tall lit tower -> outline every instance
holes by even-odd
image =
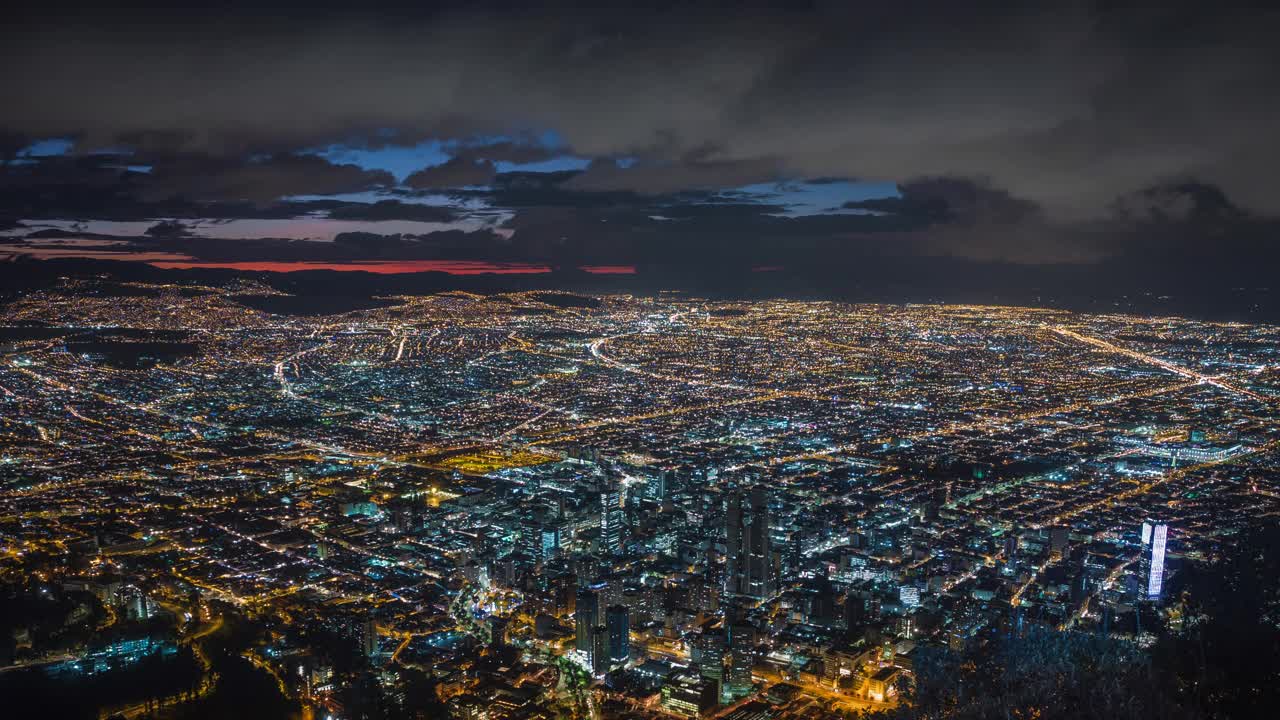
[[[1148,520],[1143,523],[1141,532],[1142,550],[1139,560],[1140,576],[1140,595],[1141,599],[1158,601],[1162,595],[1165,556],[1168,530],[1167,525],[1153,520]]]
[[[615,666],[626,663],[630,656],[629,629],[629,608],[619,605],[608,606],[606,613],[606,626],[608,634],[608,650],[610,663]]]
[[[774,586],[774,573],[770,534],[770,522],[767,499],[764,488],[758,486],[746,491],[739,490],[728,498],[726,513],[726,566],[725,587],[726,593],[762,598],[771,596]]]
[[[521,552],[532,560],[535,564],[545,562],[553,557],[559,550],[559,541],[558,528],[552,520],[548,519],[550,514],[546,507],[538,505],[528,508],[520,519],[520,532],[519,539]]]
[[[727,645],[727,663],[723,694],[734,699],[750,693],[753,681],[752,676],[753,659],[752,648],[754,630],[746,623],[731,623],[726,633]]]
[[[593,632],[600,624],[600,606],[599,595],[595,590],[588,588],[583,588],[578,591],[576,600],[575,621],[575,648],[584,653],[590,654],[593,650]]]
[[[740,492],[736,492],[729,496],[725,515],[726,528],[726,563],[724,583],[725,592],[731,594],[740,594],[744,592],[744,580],[746,564],[744,545],[743,510],[742,496]]]
[[[611,479],[607,482],[604,490],[601,494],[601,510],[600,517],[601,537],[607,552],[611,554],[621,553],[622,547],[624,516],[620,484]]]
[[[747,585],[745,594],[759,598],[764,598],[772,595],[774,583],[770,533],[770,527],[767,497],[763,487],[757,486],[750,490],[751,518],[747,540]]]
[[[368,618],[363,621],[360,630],[359,640],[362,653],[367,658],[373,657],[377,650],[378,646],[378,639],[376,621],[372,618]]]

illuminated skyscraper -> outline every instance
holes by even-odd
[[[367,658],[372,657],[376,652],[378,648],[378,640],[377,627],[373,618],[367,618],[362,624],[360,630],[359,639],[362,653]]]
[[[727,556],[725,586],[726,592],[758,598],[765,598],[772,594],[774,586],[774,575],[767,496],[763,488],[755,487],[749,491],[749,517],[744,514],[744,494],[741,490],[729,497],[726,513],[726,552]]]
[[[742,497],[741,493],[734,493],[727,498],[726,517],[726,549],[725,592],[739,595],[742,591],[743,577],[745,573],[745,556],[743,542],[743,518]]]
[[[584,653],[590,654],[593,649],[593,631],[600,623],[599,595],[596,591],[589,588],[583,588],[578,591],[576,600],[575,619],[575,648]]]
[[[607,627],[602,625],[591,629],[591,639],[589,653],[589,660],[592,673],[598,675],[607,673],[611,666],[609,642],[609,632]]]
[[[616,481],[610,480],[601,494],[601,503],[600,524],[602,541],[608,553],[616,554],[621,552],[622,546],[624,517],[620,485]]]
[[[520,518],[520,551],[536,564],[545,562],[555,556],[559,550],[559,539],[558,528],[548,509],[542,506],[534,506],[526,510],[526,514]]]
[[[723,631],[708,631],[699,636],[695,641],[695,649],[698,654],[699,673],[702,678],[714,684],[716,698],[721,697],[724,678],[725,644],[725,635]]]
[[[1139,561],[1140,575],[1140,595],[1142,599],[1158,601],[1162,595],[1165,555],[1168,529],[1167,525],[1151,520],[1143,522],[1141,533],[1142,549]]]
[[[766,493],[762,487],[756,487],[751,490],[751,522],[746,544],[748,557],[746,594],[754,597],[763,598],[772,594],[774,585],[769,516]]]
[[[627,607],[619,605],[612,605],[606,609],[606,624],[608,635],[608,648],[609,660],[612,665],[620,665],[626,663],[630,656],[629,633],[629,611]]]
[[[751,692],[753,657],[752,648],[754,631],[752,627],[744,623],[734,623],[729,626],[727,633],[727,670],[724,680],[724,694],[733,698],[738,698]]]

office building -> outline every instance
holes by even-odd
[[[725,589],[728,593],[763,599],[771,595],[774,588],[774,571],[771,547],[769,514],[765,490],[761,487],[754,487],[747,494],[740,490],[729,497],[726,512],[726,566]]]
[[[605,490],[601,494],[601,504],[600,521],[601,539],[605,552],[611,554],[619,554],[622,550],[624,518],[625,518],[622,503],[621,485],[616,481],[611,479],[607,481]]]
[[[722,631],[708,631],[698,636],[694,643],[694,649],[700,677],[714,684],[716,698],[722,697],[724,678],[725,636]]]
[[[612,666],[610,655],[609,631],[606,626],[600,625],[591,629],[590,634],[589,664],[594,675],[601,675],[608,672]]]
[[[600,625],[600,605],[598,592],[590,588],[582,588],[577,592],[575,615],[575,648],[579,651],[589,655],[592,651],[592,636],[594,628]]]
[[[608,633],[608,652],[611,665],[621,665],[628,661],[630,654],[630,636],[629,609],[621,605],[612,605],[607,608],[605,625]]]
[[[730,625],[727,634],[727,662],[723,694],[731,698],[741,697],[749,693],[753,685],[752,672],[754,661],[753,647],[754,643],[754,627],[745,623],[735,623]]]
[[[680,673],[668,679],[661,692],[661,703],[663,708],[669,712],[687,718],[700,718],[717,705],[714,688],[711,683],[691,673]]]

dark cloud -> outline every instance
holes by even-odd
[[[452,158],[444,163],[419,170],[408,176],[404,183],[412,188],[423,189],[443,189],[466,186],[486,185],[492,182],[497,172],[493,163],[485,159],[479,159],[463,155]]]
[[[78,156],[4,165],[0,174],[0,218],[195,219],[323,214],[336,219],[447,222],[469,212],[403,202],[288,201],[291,197],[385,190],[395,183],[388,173],[327,162],[304,151],[337,143],[369,148],[430,138],[449,141],[450,160],[411,174],[401,198],[446,193],[463,207],[511,213],[503,233],[344,239],[327,248],[265,241],[234,246],[198,238],[177,238],[194,253],[206,241],[211,253],[342,257],[438,254],[695,267],[785,263],[838,268],[865,267],[877,256],[952,257],[1018,263],[1115,263],[1136,272],[1142,256],[1204,268],[1198,256],[1230,246],[1213,260],[1265,267],[1280,199],[1272,190],[1279,161],[1279,12],[1217,3],[1068,3],[1056,8],[907,0],[888,4],[812,2],[797,10],[768,7],[695,9],[674,2],[642,11],[605,9],[474,11],[435,2],[402,15],[363,10],[288,12],[266,4],[205,11],[90,12],[75,23],[51,16],[20,18],[0,29],[0,97],[17,98],[0,118],[0,156],[12,158],[34,138],[76,137]],[[901,196],[846,203],[842,212],[791,218],[778,198],[730,193],[733,187],[795,178],[852,179],[898,182]],[[503,163],[528,164],[566,153],[594,160],[584,171],[498,173]],[[84,155],[118,145],[134,151],[128,158]],[[151,165],[151,173],[130,173],[123,163]]]
[[[1222,227],[1236,224],[1246,219],[1246,215],[1218,187],[1194,182],[1161,185],[1126,194],[1112,203],[1112,209],[1119,221],[1128,225],[1179,225],[1188,224],[1200,227]]]
[[[369,191],[395,186],[395,179],[390,173],[380,170],[367,170],[351,164],[337,165],[317,156],[282,153],[269,156],[243,158],[188,154],[146,158],[153,169],[138,179],[145,198],[158,199],[171,197],[190,198],[208,202],[245,202],[263,205],[273,203],[284,197],[299,195],[331,195]]]
[[[402,220],[445,223],[455,220],[459,217],[454,210],[446,207],[404,202],[397,200],[383,200],[372,203],[346,203],[338,204],[329,211],[328,217],[332,219],[373,221]]]
[[[1252,285],[1274,287],[1274,268],[1280,265],[1280,219],[1248,212],[1236,206],[1219,188],[1201,183],[1187,182],[1154,186],[1122,197],[1112,205],[1116,220],[1109,224],[1126,240],[1117,250],[1117,259],[1131,265],[1155,269],[1166,277],[1195,285],[1223,282],[1241,286]]]
[[[10,163],[0,167],[0,216],[35,219],[79,218],[128,219],[155,217],[148,215],[139,216],[134,211],[144,203],[134,195],[142,189],[137,180],[137,174],[119,166],[110,157],[45,157],[37,161]]]
[[[790,177],[835,176],[894,180],[922,176],[984,177],[1060,217],[1099,217],[1114,197],[1176,177],[1194,177],[1221,187],[1246,208],[1280,210],[1269,183],[1280,157],[1271,133],[1280,113],[1275,86],[1280,19],[1274,11],[1184,2],[1163,4],[1071,3],[1053,9],[911,1],[891,4],[810,3],[803,12],[777,9],[692,10],[680,5],[646,12],[597,9],[567,15],[556,11],[440,12],[391,17],[349,10],[345,15],[226,11],[219,23],[201,23],[153,11],[144,23],[126,13],[79,23],[10,23],[0,65],[0,94],[15,99],[2,124],[24,135],[75,134],[98,146],[145,134],[216,152],[295,149],[392,128],[408,138],[447,133],[460,137],[555,129],[574,152],[591,157],[638,157],[632,169],[597,167],[574,181],[583,188],[652,192]]]
[[[28,137],[19,133],[4,130],[0,128],[0,164],[6,164],[17,157],[18,153],[29,145],[31,141]]]
[[[846,202],[843,206],[844,209],[857,210],[915,218],[931,224],[946,221],[950,216],[950,209],[946,200],[940,197],[919,197],[904,191],[900,197],[888,197]]]
[[[416,171],[406,178],[405,185],[417,189],[445,189],[469,186],[480,186],[492,184],[498,174],[498,163],[528,164],[548,159],[556,155],[552,148],[525,143],[499,142],[486,144],[463,146],[446,162]]]
[[[844,203],[844,207],[899,218],[911,233],[905,238],[919,253],[933,255],[959,255],[986,260],[1019,263],[1075,263],[1096,261],[1114,252],[1120,237],[1110,228],[1090,222],[1053,220],[1036,203],[982,181],[953,177],[916,178],[898,185],[899,196]]]
[[[169,220],[159,222],[145,230],[144,233],[147,237],[164,240],[182,238],[194,237],[196,234],[193,228],[179,221]]]
[[[17,219],[146,220],[165,218],[196,219],[285,219],[320,213],[339,220],[449,222],[460,218],[450,207],[391,199],[369,203],[322,199],[304,201],[280,199],[289,196],[316,195],[377,190],[395,182],[386,172],[364,170],[351,165],[335,165],[314,156],[282,156],[254,159],[220,158],[202,154],[82,155],[56,156],[0,166],[0,216]],[[140,166],[151,166],[151,173],[129,169]]]
[[[780,163],[775,158],[740,158],[716,159],[714,151],[692,153],[669,162],[641,161],[624,167],[612,159],[595,161],[584,171],[565,182],[565,188],[582,190],[615,191],[625,190],[649,194],[657,194],[693,190],[704,190],[731,187],[781,179],[783,175]]]
[[[917,179],[898,185],[899,196],[847,202],[844,207],[916,218],[931,223],[942,223],[963,227],[1015,225],[1042,219],[1042,211],[1036,204],[984,183],[955,177]]]
[[[904,254],[921,251],[921,243],[908,234],[925,226],[915,218],[869,214],[834,214],[791,217],[777,214],[781,205],[712,202],[707,198],[668,197],[647,198],[647,203],[629,202],[592,206],[570,205],[529,208],[518,212],[506,225],[512,230],[511,248],[521,256],[560,266],[591,264],[637,264],[652,268],[688,267],[705,269],[785,264],[793,266],[823,263],[838,265],[867,250],[883,253]]]
[[[764,216],[784,213],[788,208],[783,205],[766,203],[728,202],[713,202],[709,198],[682,202],[678,199],[650,206],[647,211],[652,215],[672,220],[705,219],[711,218],[757,220]]]
[[[520,172],[502,173],[496,176],[492,188],[481,192],[460,193],[460,197],[472,197],[483,198],[498,206],[516,208],[539,207],[563,207],[594,208],[620,206],[632,207],[649,204],[652,200],[642,197],[634,191],[591,191],[566,189],[565,184],[581,172],[570,170],[544,173]]]
[[[487,160],[492,163],[504,162],[518,165],[534,163],[555,157],[566,149],[540,143],[535,139],[530,138],[520,142],[507,141],[488,143],[474,143],[463,147],[455,156],[468,157]]]

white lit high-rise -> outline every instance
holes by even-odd
[[[1168,525],[1152,520],[1148,520],[1143,523],[1141,533],[1142,549],[1139,561],[1140,577],[1140,598],[1147,600],[1160,600],[1163,588],[1164,566],[1168,529]]]
[[[601,500],[600,525],[602,542],[607,553],[612,554],[619,554],[622,549],[624,520],[623,501],[621,488],[618,482],[610,479],[600,496]]]

